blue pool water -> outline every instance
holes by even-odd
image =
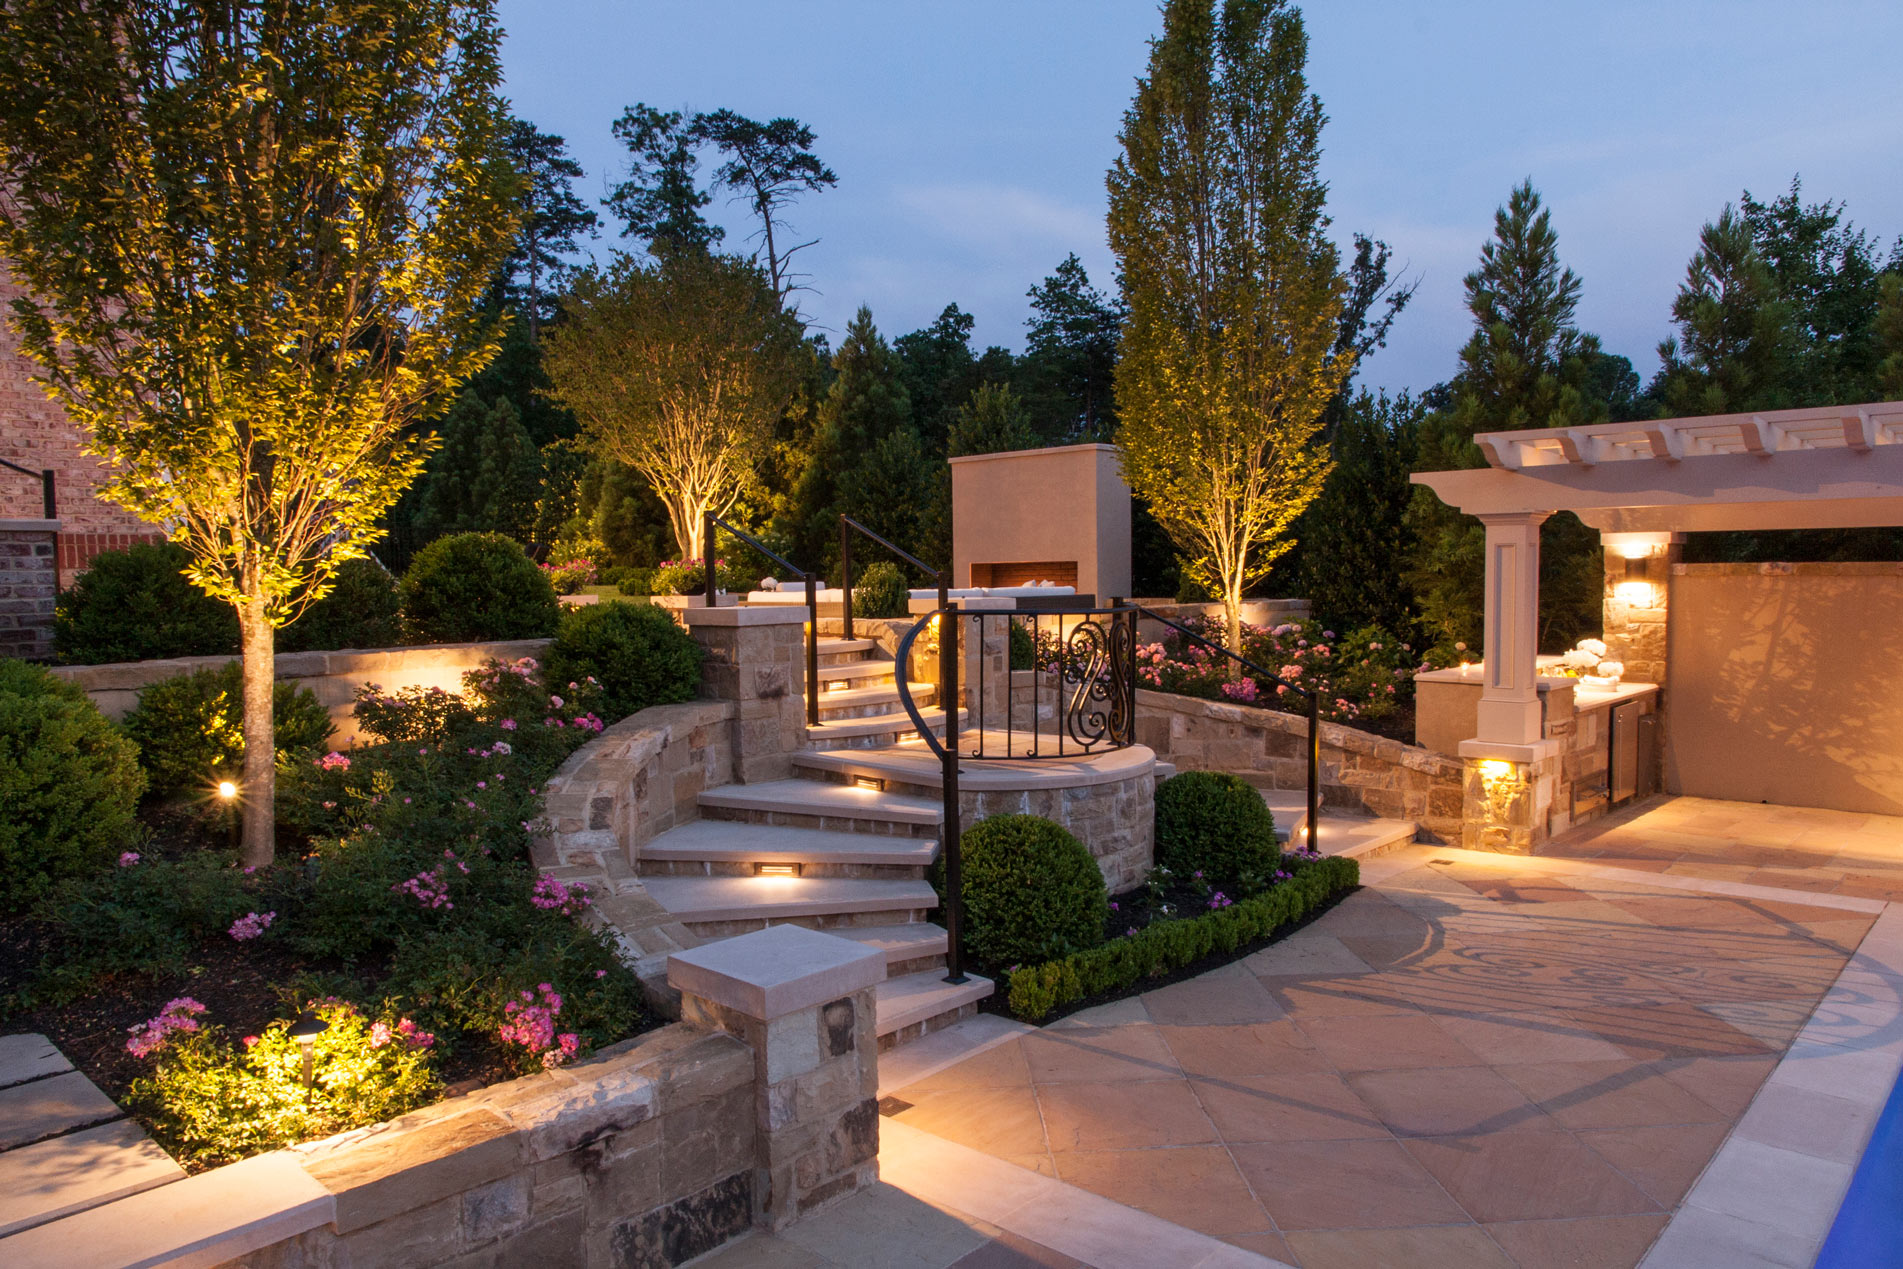
[[[1880,1116],[1839,1211],[1816,1262],[1817,1269],[1884,1269],[1891,1266],[1903,1267],[1903,1079],[1898,1080]]]

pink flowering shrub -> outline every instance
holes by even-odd
[[[522,990],[518,999],[508,1001],[504,1007],[505,1020],[498,1030],[499,1037],[504,1043],[519,1046],[533,1065],[551,1069],[572,1059],[580,1049],[580,1037],[572,1032],[556,1032],[557,1018],[563,1009],[563,998],[547,981],[539,984],[535,992]]]
[[[178,997],[167,1003],[158,1015],[144,1023],[135,1024],[129,1029],[130,1035],[125,1048],[134,1056],[144,1058],[161,1048],[175,1035],[192,1033],[201,1030],[198,1018],[207,1012],[206,1006],[190,997]]]
[[[577,916],[591,904],[587,885],[580,883],[569,885],[554,877],[543,875],[538,878],[531,892],[530,901],[537,908],[562,912],[566,916]]]
[[[1162,641],[1139,646],[1136,655],[1138,685],[1146,689],[1306,713],[1307,699],[1297,688],[1320,693],[1323,719],[1350,723],[1380,719],[1412,697],[1414,672],[1420,668],[1412,647],[1376,627],[1367,627],[1343,637],[1310,622],[1243,627],[1243,656],[1276,676],[1265,683],[1252,674],[1233,675],[1234,662],[1168,630]],[[1223,643],[1220,620],[1193,618],[1183,623],[1213,642]]]
[[[253,910],[231,924],[228,932],[231,938],[237,941],[249,941],[259,937],[269,928],[276,916],[275,910],[260,914]]]

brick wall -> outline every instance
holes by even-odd
[[[0,519],[0,656],[43,659],[51,656],[56,577],[53,542],[56,522]]]
[[[94,491],[106,481],[106,470],[99,461],[81,453],[81,434],[59,405],[48,399],[31,362],[20,352],[20,339],[7,320],[0,319],[0,458],[37,471],[49,468],[55,470],[59,518],[62,522],[60,563],[67,580],[101,550],[121,548],[136,540],[155,540],[161,536],[157,529],[117,505],[99,499]],[[41,485],[30,478],[0,467],[0,518],[39,518],[43,513]],[[25,293],[0,262],[0,307],[10,311],[11,301]]]

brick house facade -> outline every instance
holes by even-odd
[[[50,468],[56,472],[60,577],[67,582],[102,550],[123,548],[137,541],[158,541],[164,536],[152,525],[95,494],[106,481],[106,467],[81,452],[81,433],[59,405],[49,399],[34,377],[34,365],[21,353],[19,335],[0,317],[0,458],[35,471]],[[0,520],[38,520],[43,514],[41,484],[27,477],[0,467]],[[24,290],[0,263],[0,306],[8,307]]]

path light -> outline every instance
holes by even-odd
[[[215,786],[216,795],[228,811],[228,824],[231,848],[235,850],[240,847],[240,821],[237,813],[236,802],[240,790],[236,783],[228,779],[218,780]]]
[[[238,786],[230,780],[221,780],[216,787],[217,794],[222,801],[229,803],[236,799],[238,792]]]
[[[329,1029],[329,1024],[323,1020],[312,1009],[305,1009],[294,1022],[287,1033],[298,1042],[302,1058],[302,1077],[307,1093],[307,1109],[310,1104],[314,1093],[314,1044],[316,1037]]]

